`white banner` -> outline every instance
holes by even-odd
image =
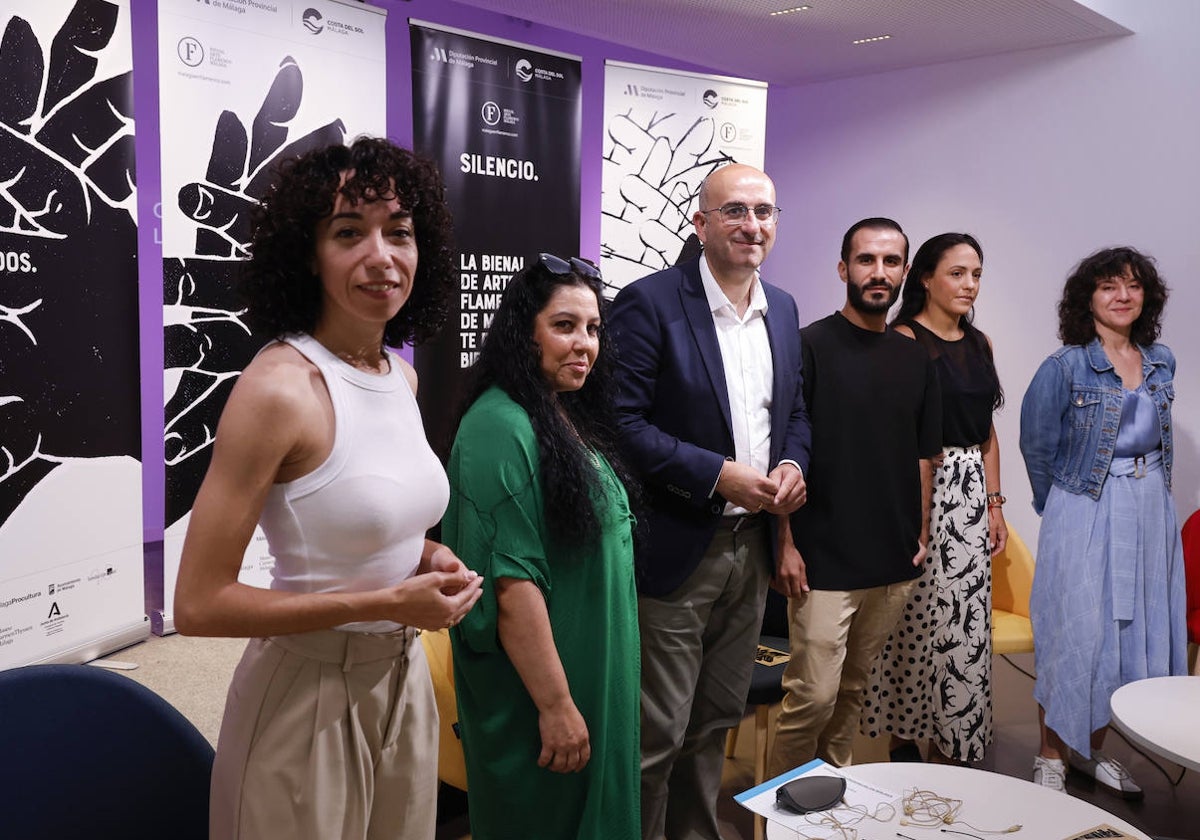
[[[170,632],[174,585],[191,506],[208,464],[217,421],[232,384],[259,346],[242,322],[235,287],[238,262],[246,257],[248,209],[263,195],[273,166],[281,159],[362,134],[386,134],[385,12],[372,6],[337,0],[159,0],[159,60],[161,113],[164,298],[166,513],[163,560],[163,606],[152,613],[156,632]],[[273,562],[260,531],[247,549],[240,579],[255,586],[269,586]]]
[[[762,82],[660,69],[611,61],[606,63],[605,82],[601,241],[601,269],[610,295],[639,277],[674,264],[692,229],[691,216],[697,205],[699,186],[704,177],[718,165],[734,161],[762,168],[764,161],[767,85]]]
[[[147,636],[143,596],[137,289],[137,235],[130,10],[128,0],[60,2],[8,0],[0,14],[0,317],[0,669],[38,662],[84,662]]]

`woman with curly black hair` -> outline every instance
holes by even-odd
[[[991,669],[991,556],[1003,550],[1007,540],[1000,481],[1000,452],[992,415],[1003,399],[989,338],[971,323],[983,275],[982,247],[971,234],[950,232],[931,237],[916,252],[902,290],[902,304],[891,326],[927,349],[938,375],[942,396],[943,456],[934,474],[928,558],[902,618],[873,668],[861,721],[862,731],[872,736],[890,732],[892,760],[922,760],[916,740],[927,739],[929,760],[962,763],[981,760],[992,736]]]
[[[1042,724],[1041,748],[1034,761],[1034,782],[1063,790],[1066,760],[1078,771],[1125,798],[1141,798],[1143,792],[1123,766],[1100,751],[1111,715],[1110,696],[1125,682],[1186,672],[1185,587],[1180,530],[1170,492],[1173,461],[1171,407],[1174,397],[1175,358],[1169,348],[1157,342],[1167,290],[1152,259],[1129,247],[1104,249],[1084,259],[1068,278],[1058,307],[1061,348],[1042,363],[1022,400],[1020,445],[1033,491],[1033,506],[1042,517],[1030,607],[1034,633],[1037,680],[1034,691]]]
[[[480,597],[481,581],[447,548],[424,537],[444,511],[449,491],[444,471],[423,436],[413,368],[385,345],[432,336],[442,321],[452,283],[449,217],[434,165],[382,139],[361,138],[351,145],[322,148],[285,163],[254,218],[253,245],[243,284],[251,322],[276,338],[245,369],[230,395],[217,431],[211,464],[197,497],[185,541],[175,600],[177,630],[192,635],[251,637],[230,688],[213,770],[210,831],[213,838],[366,837],[432,838],[435,829],[437,718],[430,677],[416,630],[455,625]],[[242,558],[257,524],[261,524],[275,562],[270,590],[238,582]]]
[[[470,802],[471,834],[475,839],[540,837],[549,840],[631,840],[639,836],[639,649],[633,567],[632,518],[624,485],[630,479],[614,447],[614,401],[599,274],[590,263],[542,254],[537,262],[517,273],[507,287],[473,372],[467,410],[460,423],[448,465],[452,495],[442,529],[446,541],[485,581],[482,601],[451,634]]]

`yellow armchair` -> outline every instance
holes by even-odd
[[[1005,550],[992,558],[992,637],[994,654],[1028,653],[1034,651],[1032,625],[1029,616],[1029,602],[1034,570],[1034,559],[1027,546],[1014,529],[1009,525],[1007,544]]]
[[[450,637],[447,630],[430,631],[426,630],[419,634],[428,660],[439,716],[439,739],[438,778],[443,782],[463,791],[467,790],[465,762],[461,741],[455,729],[458,717]]]

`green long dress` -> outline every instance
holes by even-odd
[[[594,501],[601,530],[599,541],[556,548],[549,543],[544,521],[537,443],[527,413],[499,388],[489,389],[472,405],[462,420],[449,462],[451,498],[443,524],[443,539],[466,564],[484,577],[482,598],[451,634],[461,733],[466,761],[471,829],[473,840],[633,840],[640,837],[639,790],[639,652],[630,511],[625,491],[605,459],[594,456],[605,493]],[[574,701],[588,727],[592,758],[579,773],[560,774],[536,766],[541,746],[537,710],[498,638],[496,580],[503,577],[533,580],[545,597],[555,643]]]

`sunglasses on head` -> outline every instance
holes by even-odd
[[[573,271],[582,276],[599,280],[601,276],[599,269],[591,263],[579,257],[573,257],[565,259],[549,253],[540,253],[539,258],[540,264],[553,274],[557,276],[564,276],[569,274]]]

